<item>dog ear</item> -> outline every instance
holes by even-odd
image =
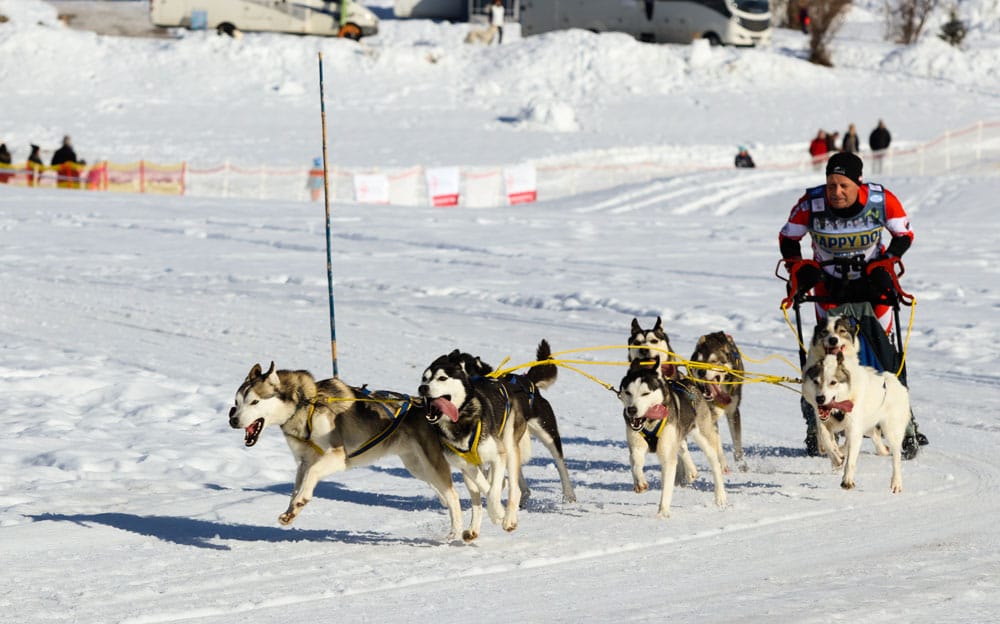
[[[280,380],[275,370],[275,365],[273,361],[272,361],[268,370],[265,374],[264,372],[262,376],[276,386],[280,384]]]
[[[631,334],[635,335],[642,332],[641,326],[639,324],[637,318],[633,318],[631,324]]]
[[[658,316],[654,325],[653,330],[654,332],[658,330],[662,330],[662,321],[660,316]]]
[[[244,383],[248,382],[255,379],[260,376],[262,369],[260,364],[256,363],[250,370],[246,378]]]

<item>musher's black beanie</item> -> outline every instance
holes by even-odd
[[[863,166],[863,162],[857,155],[847,152],[838,152],[828,160],[826,168],[826,175],[837,174],[842,175],[849,178],[857,184],[861,184]]]

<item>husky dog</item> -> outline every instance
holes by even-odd
[[[553,459],[560,477],[564,502],[576,502],[576,497],[565,462],[561,440],[556,419],[550,403],[538,393],[536,387],[546,388],[554,383],[558,372],[556,364],[542,364],[535,367],[526,375],[504,374],[500,379],[511,383],[514,389],[528,393],[530,401],[530,408],[525,415],[528,431],[548,449]],[[485,377],[493,372],[493,368],[479,357],[466,353],[460,352],[456,349],[449,357],[456,357],[467,375],[475,381]],[[524,509],[531,492],[522,471],[520,476],[521,498],[520,508]],[[551,357],[551,350],[547,342],[543,340],[536,351],[536,360],[545,361]],[[531,379],[532,375],[541,381],[537,384]]]
[[[629,362],[639,359],[644,360],[650,360],[659,355],[662,362],[663,375],[669,379],[680,379],[682,375],[673,359],[675,353],[670,344],[669,337],[663,329],[661,317],[657,317],[654,327],[647,330],[642,328],[636,318],[632,320],[628,342],[628,356]]]
[[[266,426],[279,426],[298,464],[294,489],[288,509],[278,517],[281,524],[290,525],[310,499],[320,479],[337,472],[372,462],[387,455],[397,455],[411,474],[429,484],[449,510],[451,527],[448,539],[455,539],[461,532],[462,522],[459,498],[452,482],[451,472],[440,440],[424,418],[410,410],[413,401],[407,396],[394,393],[370,393],[364,388],[350,387],[338,379],[316,381],[308,371],[276,370],[273,362],[265,373],[259,364],[255,364],[236,393],[234,406],[229,411],[229,423],[232,428],[245,430],[245,446],[254,447]]]
[[[487,495],[487,511],[493,523],[501,523],[505,531],[515,531],[522,492],[521,466],[530,456],[529,427],[552,450],[564,482],[564,494],[569,500],[574,498],[561,452],[561,442],[550,405],[538,392],[554,383],[558,369],[552,363],[533,366],[525,376],[483,377],[491,368],[476,357],[456,350],[434,360],[423,373],[419,394],[427,404],[427,419],[436,429],[449,453],[448,457],[462,472],[472,503],[472,518],[470,526],[463,534],[463,539],[470,542],[478,537],[482,520],[482,494]],[[537,351],[537,360],[547,360],[551,353],[548,343],[542,340]],[[501,503],[504,475],[507,474],[508,492],[506,511]]]
[[[700,337],[690,360],[694,363],[711,365],[705,368],[689,365],[688,369],[718,419],[725,414],[733,444],[734,460],[742,471],[747,471],[742,444],[740,404],[742,395],[742,379],[739,375],[744,369],[742,358],[733,338],[720,330]],[[724,472],[728,472],[720,437],[719,457],[723,465]]]
[[[804,399],[815,409],[818,434],[832,456],[840,453],[832,439],[831,431],[843,429],[846,439],[846,456],[832,457],[834,465],[845,462],[841,488],[848,489],[855,488],[854,475],[863,435],[878,426],[885,437],[892,455],[893,471],[891,481],[891,491],[896,494],[902,490],[901,469],[901,447],[910,417],[909,393],[893,373],[883,372],[859,364],[841,352],[827,355],[808,369],[804,375],[802,391]]]
[[[860,347],[856,329],[852,325],[848,317],[832,315],[820,320],[815,327],[806,358],[806,368],[817,362],[828,354],[844,353],[846,358],[856,360],[859,355]]]
[[[855,328],[848,317],[833,315],[820,320],[815,327],[808,350],[804,370],[808,370],[827,355],[840,353],[844,354],[846,361],[859,364],[860,342]],[[835,417],[835,421],[826,421],[826,426],[829,436],[817,435],[820,452],[826,452],[837,468],[843,463],[843,451],[833,445],[824,446],[825,441],[836,441],[837,434],[843,433],[843,427],[838,425],[842,419]],[[889,451],[883,441],[879,429],[876,427],[864,434],[871,439],[878,455],[889,455]]]
[[[626,433],[635,493],[645,492],[649,486],[643,474],[644,459],[647,452],[655,452],[661,465],[662,489],[657,516],[661,518],[669,517],[679,450],[686,446],[685,437],[690,434],[706,455],[713,473],[716,505],[722,508],[727,504],[721,464],[718,454],[718,433],[712,410],[699,391],[680,381],[665,378],[660,367],[659,356],[655,356],[653,367],[644,364],[639,360],[634,360],[619,387],[618,396],[624,407],[623,414],[626,424]]]

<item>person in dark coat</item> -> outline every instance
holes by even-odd
[[[30,148],[31,150],[26,163],[26,167],[28,176],[28,186],[34,186],[37,180],[39,180],[45,167],[40,155],[40,146],[31,143]]]
[[[734,163],[737,168],[754,168],[755,164],[750,154],[745,146],[739,146],[739,151],[735,158]]]
[[[886,126],[883,120],[879,119],[877,127],[871,133],[869,137],[869,145],[873,153],[873,173],[881,173],[882,169],[882,162],[891,142],[891,135]]]
[[[13,171],[10,165],[12,161],[11,155],[5,143],[0,143],[0,183],[6,184],[13,175]]]
[[[64,136],[62,146],[56,150],[51,159],[51,165],[56,168],[58,177],[57,186],[64,188],[78,188],[81,167],[76,154],[72,146],[70,136]]]

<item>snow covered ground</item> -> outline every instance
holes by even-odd
[[[487,523],[475,544],[446,543],[447,516],[430,489],[390,460],[327,479],[291,529],[278,526],[295,473],[285,442],[272,429],[250,450],[226,421],[234,392],[254,362],[331,373],[324,220],[315,203],[107,194],[0,186],[0,387],[5,403],[0,451],[0,620],[15,622],[160,622],[411,621],[944,622],[990,622],[998,611],[1000,468],[996,465],[1000,322],[996,206],[1000,177],[927,176],[877,178],[899,194],[917,231],[903,283],[918,299],[908,357],[914,411],[932,444],[903,466],[904,493],[889,494],[890,462],[866,450],[860,459],[857,490],[843,491],[827,460],[805,457],[797,394],[783,387],[758,383],[745,388],[743,414],[749,469],[727,475],[728,508],[715,509],[705,457],[692,453],[703,474],[693,487],[676,489],[672,519],[655,519],[660,480],[654,457],[648,460],[649,493],[633,494],[619,402],[600,385],[567,369],[546,393],[557,413],[579,502],[561,503],[557,473],[540,444],[525,471],[534,493],[513,534]],[[699,60],[691,46],[646,46],[620,36],[567,32],[481,49],[461,45],[462,25],[383,20],[383,34],[363,43],[268,35],[231,39],[187,32],[172,41],[103,37],[58,26],[51,7],[35,0],[0,0],[0,79],[6,88],[0,135],[21,162],[31,141],[50,149],[69,131],[83,157],[232,160],[290,166],[310,161],[319,148],[315,56],[321,49],[328,63],[331,158],[338,164],[491,164],[546,157],[612,158],[631,149],[727,162],[738,142],[750,144],[757,160],[803,150],[818,127],[867,129],[883,117],[899,141],[921,141],[1000,113],[996,2],[975,4],[979,21],[963,54],[930,40],[908,50],[880,43],[875,12],[859,12],[835,43],[836,69],[815,68],[801,61],[802,40],[781,32],[770,50],[712,50]],[[804,187],[822,182],[817,174],[734,170],[692,174],[498,210],[332,206],[339,376],[349,383],[415,393],[423,367],[457,346],[493,363],[530,361],[539,338],[594,362],[625,358],[597,347],[623,345],[633,316],[646,325],[661,315],[676,349],[688,354],[700,334],[722,329],[736,337],[751,371],[797,377],[795,339],[777,307],[783,285],[773,277],[778,230]],[[580,128],[558,132],[518,120],[518,111],[536,96],[568,104]],[[625,367],[582,365],[581,369],[616,385]]]

